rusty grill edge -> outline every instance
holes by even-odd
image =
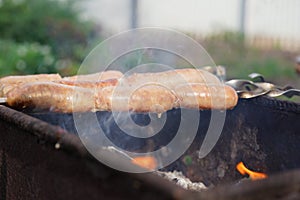
[[[82,144],[77,136],[68,132],[60,127],[51,125],[48,123],[9,108],[0,105],[0,134],[1,138],[0,143],[0,185],[1,199],[82,199],[86,198],[93,199],[105,198],[114,199],[127,199],[139,197],[145,199],[153,199],[153,198],[164,199],[255,199],[259,197],[266,198],[273,196],[276,199],[283,199],[289,195],[293,200],[299,198],[300,186],[300,173],[295,164],[295,170],[275,175],[266,180],[251,182],[243,182],[238,185],[226,184],[220,185],[212,189],[199,193],[184,190],[158,176],[151,174],[132,174],[116,171],[100,163],[93,159]],[[274,107],[279,117],[284,117],[292,113],[296,121],[298,120],[300,111],[299,104],[287,103],[280,101],[266,100],[259,97],[250,104],[257,105],[264,104],[264,111],[274,111]],[[244,110],[239,108],[230,115],[244,112]],[[61,148],[57,150],[54,147],[59,141]],[[248,105],[247,101],[241,101],[240,105]],[[276,192],[270,192],[275,189]]]

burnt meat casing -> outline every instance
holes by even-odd
[[[50,82],[39,82],[37,83],[24,84],[10,91],[7,95],[7,104],[12,107],[20,109],[25,109],[27,108],[35,110],[44,110],[56,112],[61,112],[65,113],[78,112],[93,111],[95,99],[94,98],[94,90],[71,86]]]
[[[14,76],[10,76],[4,77],[0,79],[0,97],[6,97],[7,93],[12,89],[19,86],[19,85],[27,83],[38,82],[57,81],[62,79],[60,75],[58,74],[38,74],[34,75],[30,75]]]

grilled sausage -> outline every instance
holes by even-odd
[[[167,88],[173,89],[177,87],[179,85],[183,85],[189,83],[203,83],[216,84],[220,84],[220,82],[218,78],[212,74],[206,71],[202,70],[188,68],[186,69],[179,69],[161,72],[153,73],[136,73],[124,78],[120,79],[120,85],[127,87],[128,86],[141,86],[144,84],[149,84],[149,83],[162,85],[163,86]]]
[[[158,85],[147,85],[143,87],[135,89],[131,88],[123,88],[107,87],[97,93],[96,106],[99,110],[116,111],[152,112],[161,113],[175,108],[204,109],[229,109],[234,107],[237,103],[238,98],[235,90],[228,86],[222,85],[214,85],[192,84],[187,84],[177,87],[174,91]]]
[[[229,109],[234,107],[237,103],[238,97],[234,89],[229,86],[220,84],[216,85],[198,84],[186,84],[178,87],[174,91],[179,99],[178,104],[173,107],[179,107],[195,109]]]
[[[35,74],[37,75],[32,75],[14,76],[10,76],[4,77],[0,79],[0,83],[12,84],[25,83],[33,82],[44,81],[56,81],[61,79],[61,76],[58,74]]]
[[[12,89],[22,84],[27,83],[33,82],[50,81],[56,81],[61,80],[61,76],[58,74],[37,74],[35,75],[14,76],[10,76],[4,77],[0,79],[0,97],[5,97],[8,92]]]
[[[148,85],[138,88],[126,87],[128,88],[122,87],[118,88],[114,87],[107,87],[103,89],[98,91],[96,101],[96,106],[98,110],[113,111],[122,111],[145,112],[149,112],[162,113],[173,108],[175,104],[174,104],[177,100],[177,98],[173,92],[167,88],[156,85]]]
[[[10,91],[7,96],[7,104],[12,107],[20,109],[46,110],[48,111],[69,113],[71,112],[102,111],[110,111],[114,110],[121,111],[127,111],[129,110],[137,112],[156,112],[161,113],[173,108],[176,97],[172,92],[162,87],[156,86],[146,86],[134,91],[130,95],[131,88],[124,88],[116,90],[114,86],[106,87],[101,89],[95,90],[49,82],[43,82],[41,83],[37,83],[25,84]]]
[[[95,100],[93,90],[79,87],[64,85],[56,83],[50,82],[40,82],[36,83],[25,84],[15,88],[7,93],[7,104],[12,107],[16,108],[21,109],[44,110],[56,112],[61,112],[65,113],[78,112],[93,111],[95,108],[94,104]]]
[[[63,84],[64,85],[75,86],[85,88],[90,88],[97,89],[106,87],[111,86],[116,86],[118,83],[118,79],[106,79],[108,80],[98,81],[79,81],[63,80],[55,81],[55,83]]]
[[[85,75],[80,75],[61,78],[62,77],[58,74],[38,74],[34,75],[14,76],[8,76],[0,79],[0,97],[6,97],[7,93],[12,89],[22,84],[36,82],[46,82],[51,81],[68,85],[76,85],[90,88],[94,87],[94,83],[95,84],[100,87],[102,87],[107,84],[107,85],[116,84],[116,80],[112,80],[109,79],[118,79],[122,77],[124,75],[119,71],[114,71],[110,70],[112,71],[108,71],[91,74]],[[109,81],[105,83],[99,81],[103,81],[104,80],[109,80],[111,81]]]
[[[121,111],[148,112],[154,112],[161,113],[171,109],[181,107],[195,109],[228,109],[234,107],[237,103],[238,98],[236,92],[231,87],[223,85],[216,77],[207,72],[188,69],[178,70],[156,73],[134,74],[124,79],[117,86],[118,80],[109,80],[102,82],[94,82],[61,80],[56,83],[50,82],[41,82],[24,84],[14,89],[7,94],[7,104],[13,107],[20,108],[27,108],[27,107],[58,112],[65,112],[104,111]],[[177,83],[184,83],[180,85]]]
[[[74,81],[99,81],[111,79],[118,79],[122,77],[123,75],[123,73],[119,71],[111,70],[107,70],[109,71],[105,71],[97,73],[90,74],[84,75],[79,75],[67,77],[64,77],[63,80]]]
[[[19,84],[12,84],[0,83],[0,97],[6,97],[8,92],[13,89],[13,88],[18,87]]]

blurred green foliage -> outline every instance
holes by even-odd
[[[93,22],[82,20],[80,6],[78,6],[79,0],[0,0],[0,76],[11,74],[51,73],[58,72],[63,75],[68,75],[75,74],[82,61],[87,54],[93,41],[99,41],[99,37],[97,27]],[[276,45],[270,50],[265,50],[254,47],[247,44],[247,39],[241,34],[233,32],[224,31],[219,33],[210,35],[202,39],[200,42],[218,65],[226,65],[228,78],[247,78],[248,74],[254,72],[263,74],[267,80],[277,80],[282,78],[294,80],[298,79],[294,71],[294,62],[295,54],[281,50],[280,46]],[[127,60],[118,59],[120,62],[115,64],[120,66],[124,65],[127,68],[152,61],[156,59],[155,54],[147,54],[143,52],[125,57]],[[156,58],[163,63],[173,59],[165,56]],[[184,67],[184,62],[179,64]]]
[[[74,74],[85,56],[89,41],[96,37],[95,25],[89,21],[83,21],[80,17],[81,11],[77,8],[78,0],[0,0],[0,76],[10,74],[45,73],[55,72],[57,71],[62,74]]]
[[[211,56],[217,65],[222,65],[226,66],[228,78],[248,78],[248,74],[255,72],[264,75],[267,80],[278,82],[282,79],[296,80],[298,78],[295,72],[294,65],[295,65],[294,61],[296,54],[294,53],[281,50],[278,45],[271,49],[267,49],[257,48],[248,44],[247,45],[247,41],[242,34],[234,32],[228,32],[224,31],[224,32],[216,34],[210,35],[202,40],[200,42],[208,52]]]
[[[19,44],[12,41],[6,40],[0,40],[0,64],[1,74],[12,74],[17,73],[15,74],[32,73],[55,73],[54,64],[55,59],[53,54],[52,54],[50,46],[44,46],[37,43],[23,43]]]

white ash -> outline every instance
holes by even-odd
[[[200,191],[208,188],[201,182],[193,182],[188,178],[183,175],[182,172],[177,171],[169,172],[157,171],[156,173],[166,179],[175,183],[185,189],[190,190],[196,191]]]

